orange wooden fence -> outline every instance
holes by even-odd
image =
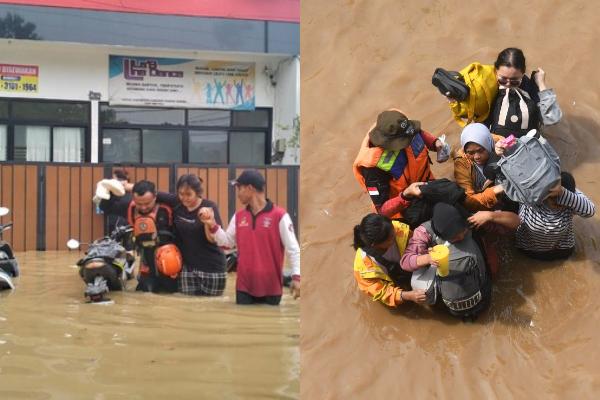
[[[155,182],[158,190],[173,191],[178,176],[185,173],[195,173],[204,180],[204,197],[213,201],[218,205],[225,226],[235,211],[242,206],[236,196],[235,189],[228,183],[242,172],[244,168],[232,167],[201,167],[194,165],[139,165],[114,167],[110,164],[62,164],[0,163],[0,206],[8,207],[12,212],[1,219],[2,224],[13,221],[13,228],[5,233],[4,240],[11,243],[15,251],[40,250],[66,250],[66,243],[69,238],[77,238],[85,243],[104,235],[104,216],[96,214],[92,200],[98,180],[111,177],[113,168],[125,169],[128,173],[131,183],[143,179]],[[297,228],[298,211],[298,167],[269,166],[258,170],[265,176],[267,197],[288,210]]]

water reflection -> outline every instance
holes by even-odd
[[[29,252],[17,254],[23,275],[15,280],[16,288],[13,292],[4,291],[0,300],[0,399],[63,399],[67,398],[96,399],[150,399],[154,398],[203,399],[299,398],[299,304],[286,293],[280,307],[238,306],[234,304],[234,279],[230,276],[225,296],[218,298],[192,298],[179,295],[161,295],[134,292],[135,282],[128,282],[128,291],[111,293],[114,304],[102,305],[85,304],[84,287],[73,264],[78,259],[78,252]]]

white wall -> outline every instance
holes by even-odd
[[[295,117],[300,115],[300,62],[299,57],[294,56],[280,60],[275,67],[276,86],[275,103],[273,113],[273,135],[274,145],[277,139],[284,138],[287,142],[294,132],[293,122]],[[281,164],[299,164],[300,157],[299,148],[294,149],[287,146]],[[282,127],[288,127],[291,129],[282,129]]]
[[[109,55],[123,55],[250,62],[255,62],[255,95],[256,107],[273,107],[273,140],[282,137],[289,137],[292,133],[282,131],[277,124],[291,125],[295,115],[299,115],[299,59],[285,55],[191,51],[175,51],[167,49],[157,49],[47,42],[0,39],[0,63],[11,64],[33,65],[39,67],[39,93],[20,93],[0,92],[0,96],[5,97],[84,101],[89,101],[89,91],[100,92],[102,101],[108,101],[109,63]],[[92,161],[97,162],[98,112],[92,112],[91,140],[92,144]],[[274,71],[274,86],[265,71],[268,66],[269,71]],[[286,151],[287,163],[294,163],[293,159],[288,156]],[[97,102],[93,102],[92,106],[97,106]]]

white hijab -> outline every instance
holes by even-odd
[[[484,125],[480,123],[472,123],[465,127],[461,135],[461,145],[464,151],[467,143],[473,142],[481,146],[491,154],[494,150],[495,144],[494,140],[488,128]],[[473,163],[477,170],[475,186],[480,190],[486,179],[483,172],[483,166]]]
[[[481,146],[489,152],[493,152],[494,150],[495,143],[491,134],[488,128],[484,125],[480,123],[473,123],[466,126],[463,130],[461,136],[461,144],[463,151],[467,143],[473,142]]]

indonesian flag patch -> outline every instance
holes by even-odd
[[[367,189],[369,193],[369,195],[374,196],[380,195],[379,194],[379,192],[377,188],[375,187],[368,187]]]

